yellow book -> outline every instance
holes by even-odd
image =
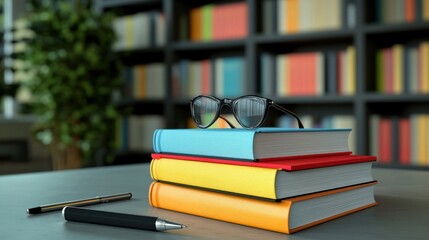
[[[397,44],[393,46],[393,93],[399,94],[403,92],[403,81],[404,83],[403,76],[403,58],[404,54],[403,53],[404,49],[402,45],[398,44]]]
[[[134,67],[135,71],[135,77],[134,75],[135,83],[134,88],[135,94],[134,96],[139,99],[145,98],[147,96],[146,91],[147,84],[146,73],[146,66],[144,65],[138,65]]]
[[[289,33],[295,33],[299,31],[299,0],[286,0],[285,4],[286,8],[286,32]]]
[[[428,21],[429,21],[429,0],[422,0],[422,6],[423,4],[422,12],[422,16],[423,20]]]
[[[421,66],[420,69],[421,72],[420,77],[420,83],[419,92],[422,93],[429,93],[429,46],[429,42],[422,42],[420,45]]]
[[[418,130],[417,135],[418,133],[418,141],[417,139],[418,145],[418,150],[417,154],[418,158],[418,164],[422,166],[424,166],[428,164],[428,154],[429,138],[428,134],[429,122],[429,115],[423,114],[419,115],[418,116],[417,121],[418,127],[417,125]]]
[[[131,49],[135,47],[134,27],[134,16],[126,16],[124,17],[125,27],[125,37],[124,35],[125,40],[125,44],[124,48],[127,49]]]
[[[346,59],[347,57],[346,64],[347,64],[346,68],[347,70],[346,74],[346,78],[347,84],[346,82],[347,89],[345,89],[345,95],[354,95],[356,91],[356,48],[353,46],[349,46],[346,50]]]
[[[152,179],[161,181],[243,195],[272,199],[279,199],[348,186],[373,181],[371,170],[372,163],[376,160],[374,156],[362,156],[342,154],[333,156],[300,158],[296,159],[277,160],[269,162],[247,163],[228,162],[221,159],[209,159],[192,156],[184,156],[153,154],[150,171]]]

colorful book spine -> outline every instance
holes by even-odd
[[[375,15],[376,22],[386,24],[398,23],[407,22],[412,22],[416,20],[416,15],[417,7],[415,2],[419,0],[377,0],[374,2],[376,11],[375,10],[376,17]],[[422,0],[425,1],[427,0]]]
[[[153,47],[157,46],[160,47],[165,44],[165,23],[164,16],[162,13],[155,11],[149,11],[136,14],[117,17],[113,22],[113,28],[116,34],[117,39],[112,48],[119,51],[134,49]]]
[[[396,116],[388,117],[386,116],[372,115],[370,119],[370,127],[371,131],[370,142],[370,154],[378,157],[380,164],[394,164],[396,163],[407,166],[429,166],[429,152],[428,148],[429,140],[429,114],[413,114],[407,117],[400,117]]]
[[[263,83],[262,90],[268,94],[275,94],[279,96],[316,96],[332,94],[343,95],[354,95],[356,91],[356,48],[353,46],[348,46],[345,50],[333,51],[327,53],[315,52],[281,54],[274,56],[267,53],[262,54],[261,60]],[[276,79],[272,85],[276,86],[274,90],[264,86],[266,85],[265,80],[269,77]]]
[[[191,97],[202,94],[210,95],[211,93],[221,97],[232,97],[242,95],[244,94],[245,82],[245,78],[244,61],[243,57],[225,57],[223,58],[217,58],[212,60],[206,59],[198,61],[192,61],[184,59],[178,62],[173,73],[173,91],[176,96]]]
[[[165,127],[165,121],[162,116],[156,115],[148,115],[142,116],[133,115],[126,117],[124,117],[118,122],[116,132],[117,130],[117,148],[124,151],[130,151],[151,152],[153,149],[153,134],[156,129]]]
[[[130,99],[162,99],[165,95],[165,67],[163,63],[151,63],[149,64],[137,65],[128,67],[124,70],[123,77],[124,81],[123,88],[123,97]]]
[[[278,34],[293,34],[301,32],[316,31],[328,30],[341,28],[341,18],[343,6],[342,8],[343,0],[337,0],[313,1],[311,0],[275,0],[277,8],[274,12],[277,14],[276,18],[277,28],[267,26],[267,28],[277,29]],[[275,14],[263,16],[265,18],[269,18]]]
[[[243,38],[247,35],[248,8],[246,2],[237,2],[235,3],[213,4],[205,5],[201,7],[194,8],[190,10],[190,41],[207,41]]]
[[[428,68],[420,67],[429,65],[429,42],[421,42],[418,46],[412,45],[408,45],[396,44],[391,47],[384,48],[377,50],[376,55],[375,68],[376,72],[375,77],[375,90],[380,93],[391,94],[416,93],[429,93],[429,72]]]

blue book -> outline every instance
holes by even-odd
[[[239,128],[233,129],[156,129],[153,136],[153,144],[155,153],[163,153],[233,159],[237,159],[247,161],[257,161],[281,159],[290,157],[322,155],[341,154],[350,154],[348,139],[351,129],[310,128],[306,129],[290,128],[265,128],[248,129],[243,129]]]
[[[223,78],[222,76],[223,82],[223,97],[232,97],[236,96],[241,95],[241,89],[243,89],[243,85],[244,63],[242,57],[228,57],[223,59]]]

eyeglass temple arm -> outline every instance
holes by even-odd
[[[220,118],[226,122],[229,126],[231,128],[236,128],[231,122],[224,117],[220,115],[219,118]]]
[[[294,117],[298,122],[298,126],[303,129],[304,127],[301,121],[297,115],[293,112],[287,109],[280,106],[281,105],[275,104],[273,101],[272,106],[274,107],[281,111],[283,111],[283,112],[288,114]]]

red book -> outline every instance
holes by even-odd
[[[343,85],[343,70],[344,72],[343,65],[343,61],[344,55],[343,51],[339,51],[337,54],[337,93],[338,95],[342,95],[343,93],[342,89]]]
[[[406,22],[411,22],[415,20],[415,0],[405,0],[405,18]]]
[[[379,140],[378,138],[379,144],[379,159],[381,163],[390,163],[392,159],[392,123],[391,119],[385,118],[380,118],[379,125]]]
[[[211,77],[210,70],[210,61],[208,60],[204,60],[200,62],[201,66],[201,78],[202,82],[201,87],[201,94],[205,94],[208,95],[212,93],[211,88],[211,80],[210,75]]]
[[[248,16],[247,11],[248,13],[247,4],[244,2],[240,2],[238,3],[232,3],[217,5],[213,8],[213,40],[223,40],[228,39],[243,38],[247,36],[247,30],[248,26],[247,22]]]
[[[296,157],[292,157],[280,158],[276,160],[269,160],[262,162],[256,162],[242,161],[226,159],[205,157],[185,155],[167,154],[161,154],[153,153],[151,158],[155,159],[166,158],[205,162],[226,164],[235,165],[267,168],[280,169],[286,171],[294,171],[317,168],[364,162],[369,162],[376,161],[376,156],[355,155],[351,155],[351,152],[342,152],[344,153],[326,154],[319,154]]]
[[[289,64],[290,74],[290,91],[291,95],[317,95],[317,68],[318,68],[317,53],[300,53],[298,54],[291,54],[288,56],[290,65]]]
[[[213,25],[212,32],[213,30],[212,36],[213,40],[218,40],[224,38],[223,36],[225,25],[225,20],[224,13],[223,9],[225,8],[219,6],[215,6],[214,8],[213,6],[213,11],[212,16],[213,20]]]
[[[410,165],[411,159],[411,132],[410,119],[408,118],[403,118],[399,120],[399,160],[401,164],[406,165]]]

